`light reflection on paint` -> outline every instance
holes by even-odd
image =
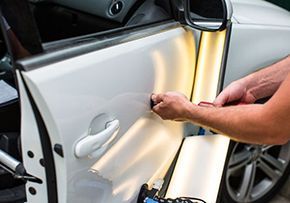
[[[170,165],[177,151],[176,143],[181,142],[183,136],[182,134],[183,130],[181,124],[174,122],[162,121],[155,115],[152,114],[143,116],[134,124],[130,128],[95,164],[92,168],[98,175],[112,182],[112,190],[114,195],[114,199],[121,199],[128,202],[132,197],[136,196],[136,188],[140,188],[140,183],[148,183],[150,186],[156,179],[163,178]],[[172,50],[159,50],[158,48],[151,50],[150,55],[154,68],[154,83],[153,92],[178,91],[183,92],[188,98],[191,94],[194,75],[196,57],[195,42],[191,32],[187,32],[180,36],[173,39],[170,46],[175,48]]]
[[[92,168],[98,175],[108,180],[112,181],[113,188],[112,189],[114,195],[122,195],[122,199],[124,200],[128,198],[133,197],[136,190],[140,183],[153,182],[153,177],[162,178],[167,170],[174,157],[175,151],[171,149],[180,138],[181,126],[176,123],[169,122],[165,126],[162,121],[155,116],[145,118],[140,118],[127,132]],[[150,180],[146,179],[143,177],[150,177]],[[164,157],[164,153],[168,155],[167,157]],[[163,140],[167,140],[166,144]],[[163,153],[159,153],[161,150]]]
[[[184,87],[188,87],[187,90],[189,92],[183,92],[186,96],[190,96],[192,89],[193,79],[195,74],[196,58],[196,54],[195,45],[196,43],[194,39],[193,34],[190,30],[186,34],[186,41],[182,38],[176,38],[174,41],[177,52],[178,53],[182,56],[186,56],[186,60],[180,60],[177,65],[178,69],[175,70],[178,72],[174,73],[177,75],[178,85],[178,89],[182,90]],[[191,72],[190,73],[192,77],[188,77],[188,72]],[[189,71],[184,71],[187,69],[191,70]]]
[[[170,184],[166,197],[190,196],[199,197],[203,199],[207,202],[211,203],[215,202],[217,193],[220,185],[221,174],[220,174],[223,170],[225,159],[224,158],[227,151],[229,140],[227,137],[215,135],[216,136],[196,137],[192,137],[187,139],[184,144],[179,158],[175,170],[171,183],[173,182],[175,184]]]
[[[196,77],[193,94],[192,101],[194,103],[198,103],[201,101],[206,101],[211,102],[215,99],[218,85],[220,70],[224,47],[226,30],[225,31],[213,33],[205,32],[202,35],[201,43],[200,47],[196,73]]]
[[[173,198],[183,196],[193,196],[202,198],[211,203],[216,201],[218,191],[221,179],[229,142],[229,138],[221,136],[215,136],[209,137],[197,137],[187,138],[181,152],[168,189],[166,196]],[[203,32],[202,35],[200,45],[195,79],[192,100],[193,103],[198,103],[201,101],[207,101],[211,102],[215,99],[217,91],[225,41],[226,31],[213,33]]]
[[[112,175],[114,174],[110,174],[106,175],[106,171],[101,170],[110,164],[109,163],[111,164],[111,161],[126,144],[128,142],[132,141],[133,138],[132,137],[137,135],[136,132],[143,128],[146,123],[145,119],[140,119],[134,124],[126,134],[122,136],[122,137],[112,148],[112,149],[107,152],[106,153],[92,168],[96,171],[100,173],[99,175],[103,176],[106,178],[111,180],[113,178]]]
[[[155,93],[159,93],[163,91],[165,89],[166,81],[166,62],[161,52],[157,50],[154,50],[152,53],[152,57],[154,65],[155,76],[154,83],[154,88],[153,92]]]
[[[142,179],[142,174],[155,174],[152,172],[160,171],[157,169],[163,169],[165,164],[171,159],[173,159],[173,156],[166,158],[161,165],[154,164],[152,156],[155,156],[155,161],[161,158],[157,159],[158,153],[154,150],[159,148],[162,149],[159,144],[166,136],[167,132],[165,130],[160,132],[159,136],[155,138],[154,142],[148,140],[146,144],[148,146],[146,150],[144,150],[140,153],[129,163],[125,165],[117,176],[122,177],[122,181],[118,181],[118,180],[114,182],[114,186],[113,193],[117,194],[121,193],[124,194],[124,198],[126,199],[135,195],[133,195],[136,190],[133,186],[137,187],[140,181],[145,183],[147,181]],[[155,165],[156,168],[151,168],[150,165]]]
[[[173,44],[174,50],[170,50],[169,49],[167,53],[163,53],[158,50],[154,50],[151,54],[152,56],[155,69],[155,83],[154,87],[153,92],[158,93],[169,91],[178,91],[184,93],[188,97],[190,97],[192,89],[194,74],[195,74],[196,58],[196,52],[195,45],[196,43],[194,39],[192,31],[187,31],[184,36],[178,37],[173,40]],[[168,67],[172,66],[172,64],[168,64],[167,58],[173,54],[175,54],[174,58],[179,59],[173,62],[175,67],[172,71],[168,71]],[[173,83],[170,79],[169,81],[168,78],[174,78],[177,82]],[[190,75],[192,77],[187,77]],[[178,56],[175,55],[178,54]]]

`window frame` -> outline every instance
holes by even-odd
[[[142,24],[132,25],[125,25],[121,27],[110,29],[104,31],[96,32],[90,34],[82,35],[75,37],[71,37],[59,40],[48,42],[42,42],[38,28],[35,19],[31,10],[29,6],[29,0],[3,0],[7,5],[15,9],[14,4],[18,2],[25,2],[26,6],[19,10],[19,15],[15,16],[18,22],[17,25],[24,32],[34,35],[33,39],[29,39],[30,43],[35,45],[40,49],[33,51],[32,56],[26,58],[31,59],[41,55],[70,47],[74,47],[78,46],[95,41],[99,41],[100,42],[105,41],[109,38],[117,38],[120,36],[124,37],[126,34],[131,39],[130,34],[143,30],[147,30],[148,28],[158,26],[169,23],[174,22],[174,17],[172,12],[169,19],[163,20],[155,20],[157,21]],[[166,1],[171,9],[172,7],[172,1]],[[17,59],[14,56],[12,61],[16,64]],[[18,16],[26,16],[27,14],[27,18],[22,18],[20,20]],[[15,66],[15,68],[25,70],[18,65]],[[10,43],[7,43],[7,46],[10,46]],[[13,56],[11,50],[10,51],[11,56]],[[153,33],[149,31],[149,35]],[[143,32],[142,36],[146,36]],[[105,45],[101,47],[105,47],[109,45]],[[8,42],[7,38],[5,41]],[[2,10],[2,4],[1,7]]]

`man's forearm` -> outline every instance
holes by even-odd
[[[278,62],[259,71],[251,74],[239,80],[242,82],[246,84],[247,86],[247,91],[249,91],[255,98],[259,99],[267,97],[273,95],[290,72],[290,56],[289,56],[284,59]]]
[[[227,135],[234,140],[242,142],[257,144],[284,144],[285,140],[280,139],[281,129],[271,120],[272,118],[268,116],[265,109],[265,105],[257,104],[252,104],[250,105],[246,105],[232,106],[220,108],[216,108],[196,107],[192,108],[191,113],[191,117],[189,120],[204,127],[208,127],[215,132]]]
[[[269,101],[264,104],[256,104],[240,105],[224,107],[204,107],[193,104],[182,94],[174,92],[170,92],[163,94],[152,95],[152,99],[155,105],[152,110],[162,118],[166,119],[182,121],[186,120],[209,128],[223,134],[227,135],[236,140],[249,143],[264,144],[286,144],[290,139],[290,99],[289,95],[290,85],[290,73],[285,75],[280,83],[278,89],[269,100]],[[279,75],[280,79],[283,76]]]
[[[227,135],[236,140],[250,143],[265,144],[284,144],[290,140],[289,131],[290,133],[290,99],[289,95],[290,83],[290,74],[287,75],[278,89],[268,102],[264,104],[254,104],[233,106],[218,108],[213,107],[211,108],[192,106],[188,119],[203,126],[207,126],[216,131]]]

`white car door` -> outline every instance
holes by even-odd
[[[164,121],[150,111],[150,95],[154,92],[178,91],[184,93],[187,97],[191,97],[195,73],[196,58],[198,38],[197,32],[189,31],[178,23],[171,20],[166,21],[149,25],[116,30],[97,36],[91,35],[85,37],[59,42],[62,46],[55,47],[56,42],[45,44],[44,50],[37,55],[15,62],[21,105],[21,133],[23,160],[26,171],[42,180],[42,184],[30,182],[26,184],[28,202],[117,202],[135,202],[142,183],[151,183],[159,178],[163,178],[179,148],[185,135],[182,123]],[[34,157],[28,156],[28,151],[33,152]],[[94,164],[94,171],[90,170]]]
[[[58,145],[62,148],[63,157],[53,151],[55,164],[57,184],[59,197],[67,202],[78,202],[98,199],[102,202],[120,202],[127,201],[136,196],[141,184],[164,176],[180,145],[183,137],[183,129],[181,124],[163,121],[150,111],[150,96],[152,92],[163,92],[173,90],[182,92],[189,97],[192,89],[194,74],[195,46],[192,34],[187,32],[181,27],[177,27],[142,38],[87,53],[27,71],[21,71],[18,76],[22,75],[23,81],[27,86],[45,124],[51,143],[51,147]],[[94,163],[99,163],[99,170],[92,176],[88,171]],[[29,120],[23,115],[22,126],[24,127]],[[94,140],[90,141],[91,136],[95,136]],[[183,50],[192,50],[188,52]]]

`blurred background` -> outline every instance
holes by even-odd
[[[290,0],[265,0],[267,1],[275,4],[286,9],[290,11]]]

